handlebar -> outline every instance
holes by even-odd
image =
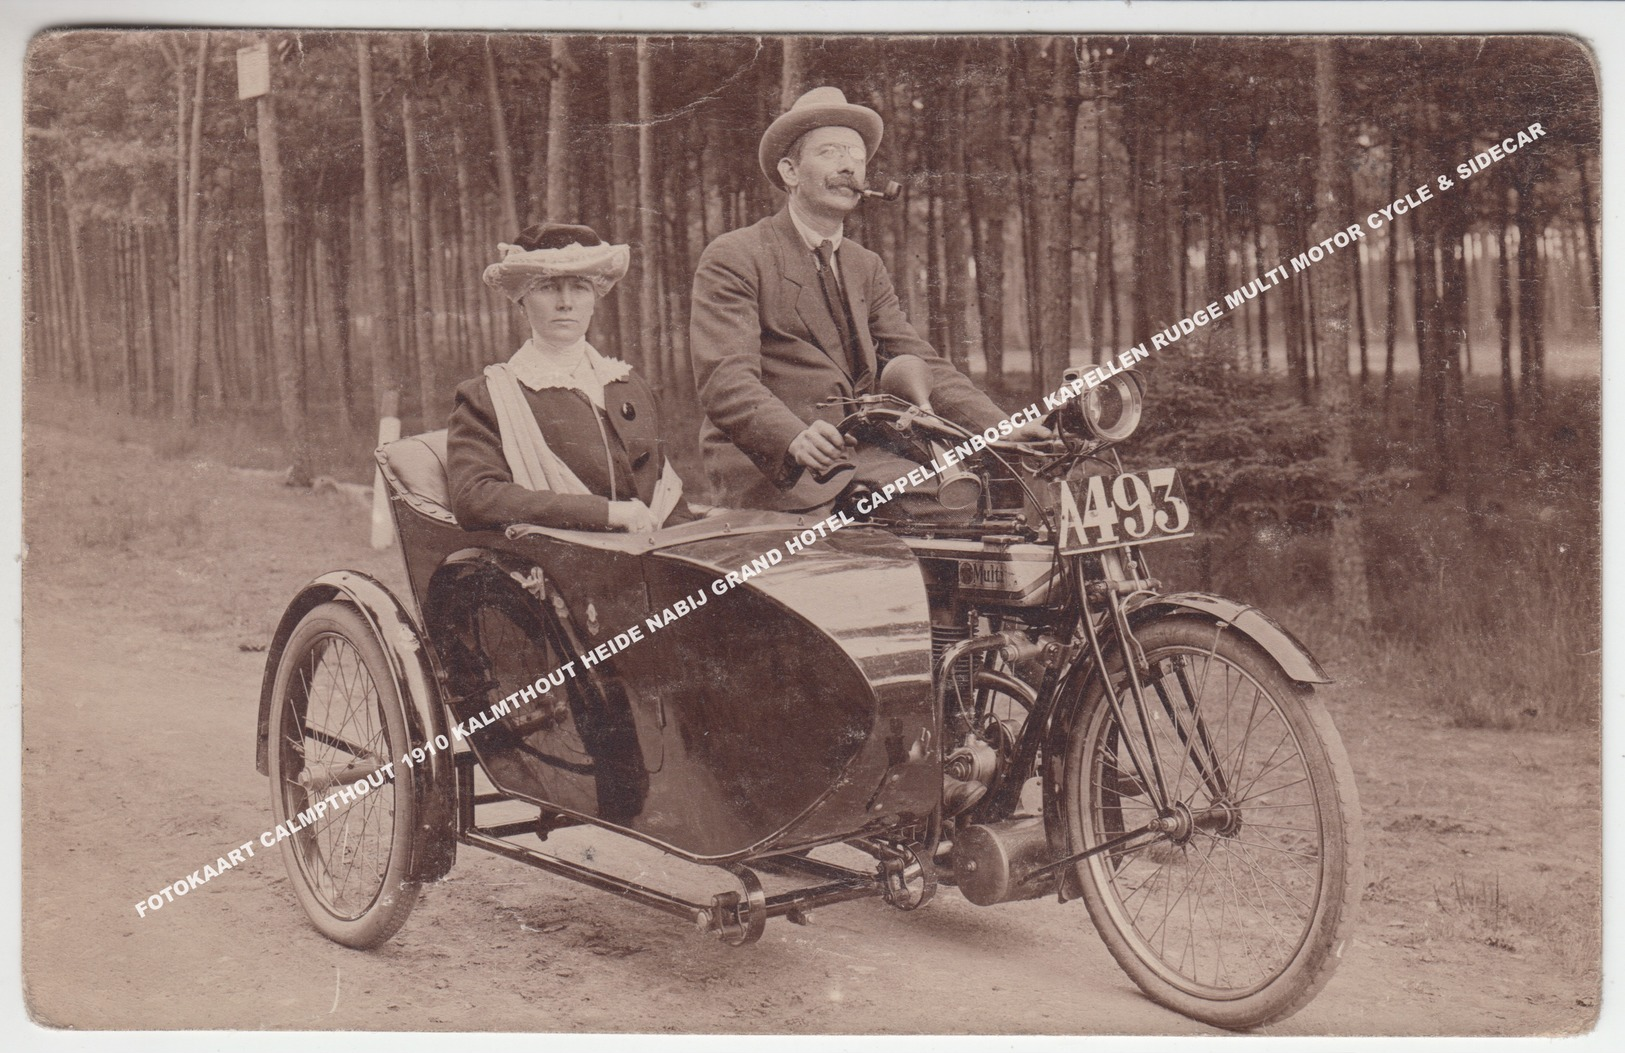
[[[891,418],[902,430],[921,425],[925,431],[936,431],[936,437],[956,443],[970,438],[975,433],[929,410],[889,394],[878,394],[849,399],[830,399],[824,405],[847,405],[852,410],[836,427],[844,435],[849,434],[857,425],[874,418]],[[1044,456],[1053,456],[1066,451],[1066,442],[1058,438],[1024,441],[996,439],[986,444],[996,452]]]
[[[830,398],[821,405],[846,407],[849,412],[835,427],[845,437],[864,423],[881,420],[888,421],[901,431],[923,430],[926,438],[955,445],[971,438],[975,433],[925,408],[891,394],[882,393],[848,398]],[[1024,456],[1054,458],[1072,452],[1065,440],[1058,437],[1020,442],[1004,438],[988,441],[985,448],[998,456]],[[820,485],[826,484],[842,471],[855,470],[856,465],[848,460],[842,460],[821,471],[810,471],[812,479]]]

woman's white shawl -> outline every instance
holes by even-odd
[[[568,466],[549,449],[536,418],[522,392],[518,378],[507,362],[486,367],[484,374],[495,412],[504,454],[515,483],[533,490],[569,494],[587,494],[592,493]],[[656,523],[662,525],[682,496],[682,482],[667,459],[652,495],[650,510]]]

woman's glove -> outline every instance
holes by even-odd
[[[629,501],[611,501],[608,505],[608,519],[610,529],[624,531],[630,533],[648,533],[658,529],[659,524],[655,522],[652,512],[641,500],[633,499]]]

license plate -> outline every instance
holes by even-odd
[[[1073,554],[1117,547],[1193,536],[1190,513],[1181,482],[1175,468],[1156,468],[1109,478],[1098,476],[1068,481],[1060,490],[1060,553]]]

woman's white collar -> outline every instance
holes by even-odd
[[[532,390],[539,391],[545,388],[558,388],[582,390],[582,378],[575,375],[577,359],[573,348],[567,348],[560,355],[546,356],[532,341],[528,340],[511,358],[508,363],[516,378]],[[625,379],[631,371],[630,365],[618,359],[603,356],[583,338],[576,346],[582,347],[593,377],[600,386]]]

